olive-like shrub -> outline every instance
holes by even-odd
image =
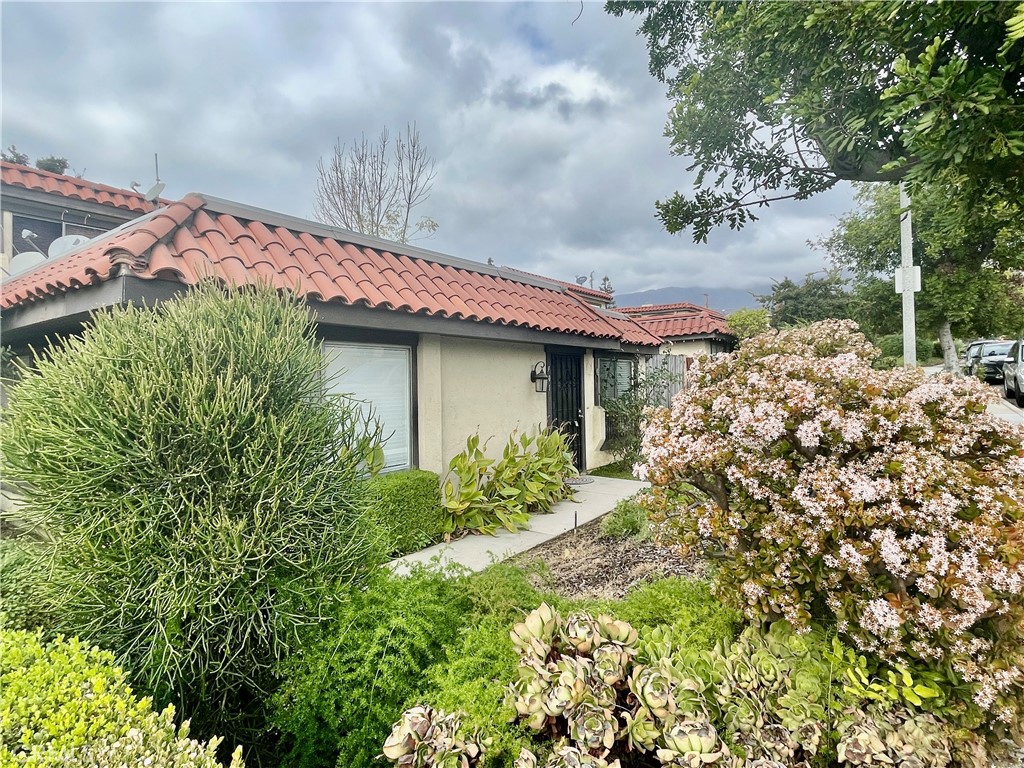
[[[164,768],[221,768],[215,754],[221,740],[214,736],[206,744],[189,738],[189,722],[175,726],[173,705],[168,705],[161,713],[154,710],[150,699],[137,699],[128,685],[125,674],[114,665],[114,655],[76,640],[59,637],[45,644],[38,633],[0,630],[0,765],[28,765],[40,767],[143,765]],[[240,746],[231,756],[231,768],[243,768]]]
[[[849,321],[826,321],[802,329],[768,333],[746,341],[736,353],[700,361],[671,408],[650,413],[639,474],[653,483],[651,507],[661,539],[704,548],[723,559],[717,578],[719,596],[754,619],[782,618],[803,629],[816,617],[834,626],[861,651],[892,662],[927,665],[944,671],[962,694],[961,716],[967,728],[998,721],[1019,733],[1024,672],[1024,526],[1024,431],[985,412],[991,397],[978,382],[944,376],[927,378],[918,370],[875,371],[870,365],[878,353]]]
[[[175,701],[198,733],[218,732],[247,741],[247,727],[262,728],[260,712],[273,680],[272,667],[294,649],[299,629],[327,616],[339,586],[354,582],[381,559],[378,527],[370,516],[364,474],[378,453],[378,431],[362,417],[356,403],[323,394],[325,362],[304,305],[267,287],[239,290],[206,284],[154,309],[131,308],[96,314],[84,332],[52,347],[12,390],[4,418],[3,473],[23,488],[22,515],[47,531],[47,543],[39,564],[42,606],[55,622],[51,629],[111,650],[139,689],[163,703]]]

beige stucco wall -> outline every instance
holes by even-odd
[[[697,357],[701,355],[706,355],[711,353],[711,346],[710,341],[704,340],[692,340],[688,341],[678,341],[674,342],[670,345],[663,346],[661,350],[662,354],[683,355],[693,357]]]
[[[477,431],[485,441],[489,436],[488,455],[499,457],[509,435],[516,429],[533,431],[547,423],[547,396],[535,391],[535,386],[530,380],[530,372],[536,362],[545,360],[544,346],[424,335],[420,339],[417,351],[418,431],[419,467],[444,475],[450,458],[464,449],[466,439]]]

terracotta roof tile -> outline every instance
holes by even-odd
[[[129,189],[122,189],[70,176],[63,175],[6,162],[0,162],[0,181],[5,185],[14,186],[121,209],[138,213],[147,213],[155,209],[156,205],[146,200],[144,196]]]
[[[569,283],[545,286],[543,282],[490,274],[482,264],[479,271],[470,263],[415,250],[405,253],[344,240],[342,235],[309,222],[286,222],[308,225],[309,230],[259,220],[263,212],[191,195],[97,238],[32,272],[6,280],[0,289],[0,310],[37,301],[112,277],[121,263],[142,279],[171,279],[189,286],[208,276],[241,284],[270,279],[275,286],[295,290],[309,298],[415,313],[620,340],[629,344],[657,346],[661,341],[628,317],[601,312],[585,302]]]
[[[617,308],[618,311],[631,317],[638,323],[654,334],[663,338],[676,338],[689,336],[732,335],[724,314],[715,310],[686,302],[679,302],[671,304]]]

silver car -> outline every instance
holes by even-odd
[[[1018,406],[1024,408],[1024,342],[1020,340],[1014,343],[1004,359],[1002,370],[1003,374],[1003,394],[1008,399],[1013,398]]]

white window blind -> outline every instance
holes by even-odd
[[[385,471],[411,468],[412,459],[411,444],[412,434],[411,411],[411,350],[407,347],[384,346],[350,343],[325,342],[323,346],[327,362],[328,393],[345,394],[363,402],[360,407],[365,411],[369,405],[384,427],[384,434],[387,438],[384,447]]]

